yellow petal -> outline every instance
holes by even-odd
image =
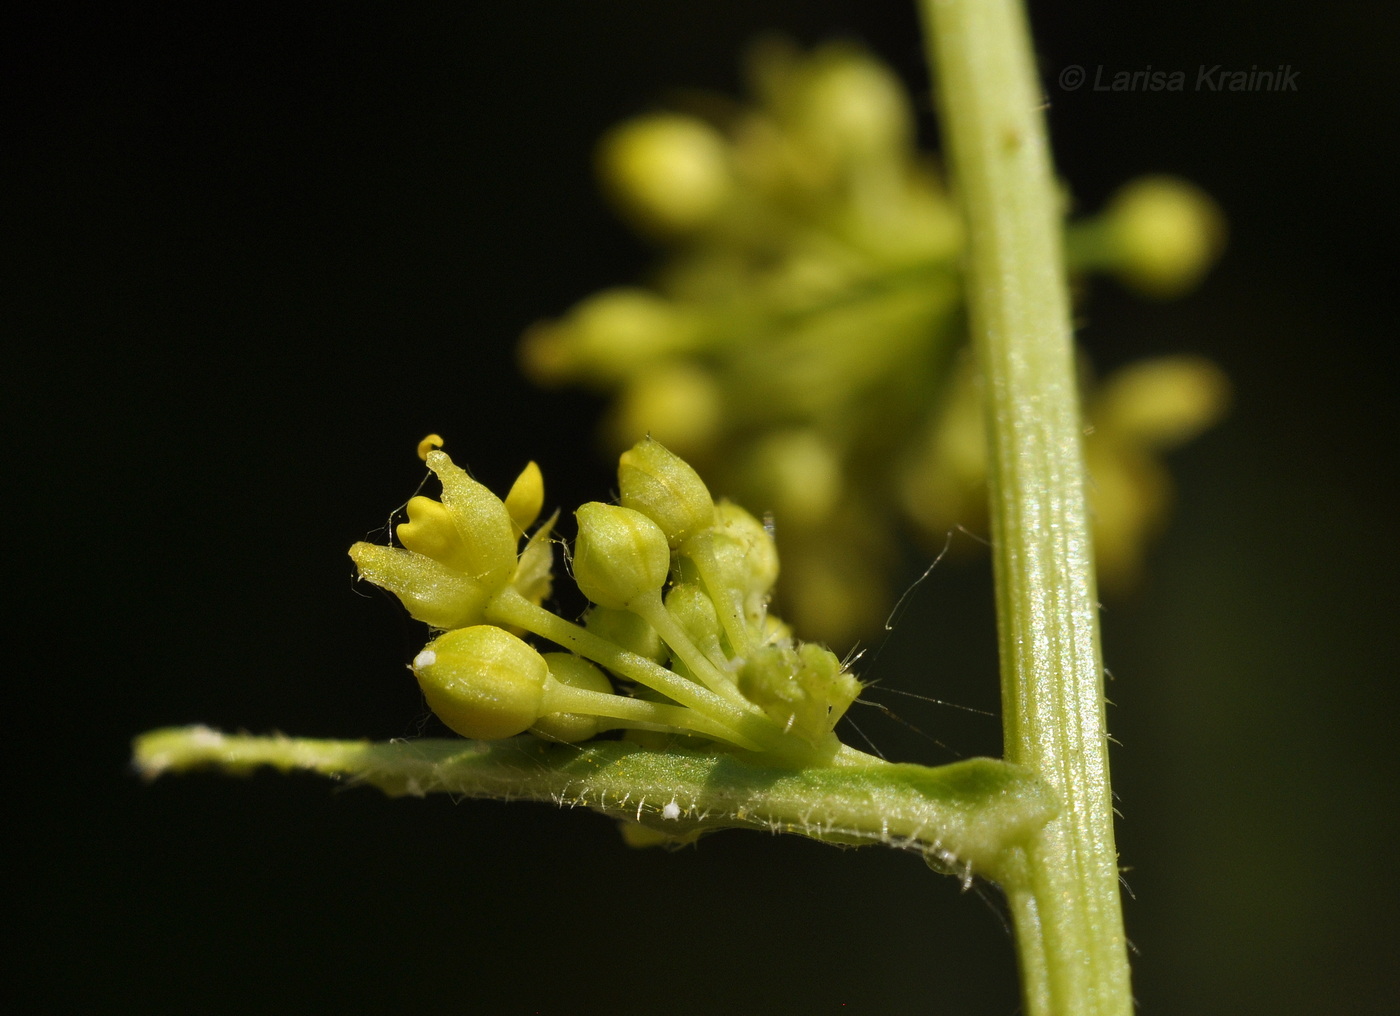
[[[504,501],[505,507],[514,525],[517,537],[523,534],[537,519],[543,506],[544,494],[542,473],[535,461],[530,461],[514,482]]]
[[[451,516],[462,542],[462,570],[470,577],[495,590],[508,584],[516,566],[516,539],[511,520],[503,502],[454,463],[447,454],[440,451],[429,451],[427,458],[428,467],[438,476],[443,488],[442,502]]]
[[[409,521],[398,526],[395,530],[399,540],[406,549],[436,560],[460,572],[468,571],[470,564],[466,549],[449,512],[444,505],[425,496],[415,496],[406,505]]]
[[[432,558],[411,551],[360,542],[350,548],[350,555],[358,567],[361,577],[395,594],[413,617],[435,628],[452,629],[480,623],[482,610],[493,591]]]

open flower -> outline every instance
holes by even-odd
[[[552,558],[549,541],[552,518],[534,534],[517,557],[518,539],[538,516],[543,499],[543,480],[537,465],[529,463],[503,501],[475,480],[440,450],[427,451],[425,459],[442,484],[442,502],[418,495],[406,504],[409,521],[396,527],[402,549],[358,542],[349,551],[363,578],[396,594],[413,616],[435,628],[450,630],[482,623],[486,604],[509,586],[533,603],[538,603],[550,592]]]

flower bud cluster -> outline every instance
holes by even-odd
[[[587,298],[558,320],[535,324],[521,342],[523,366],[542,384],[578,383],[616,394],[607,435],[621,449],[650,433],[700,468],[718,491],[782,520],[783,601],[800,627],[841,646],[874,629],[890,609],[885,577],[898,554],[897,533],[906,522],[935,546],[953,525],[980,525],[985,471],[976,383],[957,370],[966,339],[960,273],[963,238],[958,212],[931,160],[916,148],[914,109],[894,74],[866,52],[844,43],[804,52],[774,41],[756,49],[747,71],[754,101],[697,103],[694,110],[648,114],[621,124],[603,138],[596,158],[602,185],[625,218],[668,252],[654,289],[612,288]],[[1071,270],[1108,272],[1141,292],[1164,297],[1186,291],[1210,267],[1222,247],[1223,223],[1210,199],[1181,181],[1152,177],[1123,189],[1101,216],[1070,226],[1066,254]],[[1139,497],[1096,508],[1101,543],[1139,544],[1158,502]],[[673,553],[686,538],[671,518],[657,518]],[[1132,554],[1107,553],[1103,564],[1131,568]],[[1102,501],[1114,495],[1094,478]]]
[[[772,537],[762,524],[732,503],[716,504],[694,468],[649,437],[620,457],[620,504],[588,503],[578,509],[572,572],[580,590],[594,605],[580,627],[542,607],[552,585],[551,519],[526,538],[543,504],[543,477],[531,462],[503,501],[465,473],[441,450],[427,451],[425,459],[442,484],[442,501],[416,496],[406,506],[408,520],[396,529],[402,548],[359,543],[350,550],[362,576],[396,594],[414,616],[440,631],[411,664],[429,706],[446,725],[465,736],[490,740],[530,733],[551,741],[579,742],[616,727],[645,732],[644,737],[681,734],[799,761],[833,757],[842,748],[832,729],[859,694],[860,684],[826,648],[798,642],[767,607],[780,569]],[[520,637],[529,632],[568,651],[542,653]]]

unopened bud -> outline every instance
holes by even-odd
[[[645,515],[661,528],[671,548],[677,547],[694,534],[714,523],[714,504],[708,489],[694,469],[655,440],[646,437],[620,456],[618,473],[622,504]]]
[[[521,351],[524,368],[537,382],[556,383],[568,380],[584,380],[606,386],[614,385],[649,363],[692,345],[696,332],[693,320],[672,302],[649,291],[633,288],[612,288],[596,294],[576,305],[563,319],[534,325],[525,335]]]
[[[799,97],[798,115],[802,131],[811,141],[837,156],[856,161],[893,155],[906,145],[912,135],[913,118],[903,87],[888,69],[859,50],[843,46],[830,46],[817,53],[808,66]]]
[[[672,587],[666,597],[665,604],[668,611],[694,643],[708,656],[720,653],[721,626],[714,604],[701,585],[688,582],[682,582]]]
[[[609,642],[627,651],[659,663],[666,661],[670,652],[655,629],[644,619],[629,611],[594,605],[585,618],[585,626],[588,631]]]
[[[432,642],[414,659],[412,668],[430,708],[451,729],[468,738],[499,739],[523,733],[540,719],[540,707],[549,670],[544,658],[522,640],[494,626],[480,625],[447,632]]]
[[[606,675],[590,662],[570,653],[547,653],[543,657],[553,678],[563,685],[611,695],[614,690]],[[601,726],[597,717],[583,714],[555,712],[544,715],[530,727],[530,732],[547,740],[575,743],[595,737]]]
[[[716,509],[716,523],[713,530],[715,555],[729,582],[747,594],[765,595],[771,591],[777,580],[779,572],[779,557],[774,539],[762,523],[741,507],[728,501],[721,501]]]
[[[712,126],[692,117],[670,114],[638,118],[620,125],[605,138],[599,150],[598,167],[604,182],[625,212],[634,218],[640,226],[662,234],[688,233],[710,222],[723,206],[733,188],[726,141]]]
[[[1192,288],[1217,258],[1224,245],[1225,221],[1216,204],[1200,189],[1184,181],[1164,176],[1131,181],[1116,194],[1105,216],[1118,275],[1128,284],[1148,295],[1169,299]]]
[[[670,571],[670,553],[665,534],[653,521],[641,513],[626,507],[590,502],[576,511],[579,530],[574,555],[574,576],[580,590],[590,601],[604,607],[623,609],[640,596],[660,591]]]
[[[1095,397],[1091,418],[1098,434],[1118,440],[1135,442],[1145,447],[1170,448],[1190,440],[1217,422],[1223,414],[1229,399],[1229,382],[1220,368],[1202,357],[1173,356],[1141,361],[1120,369],[1108,377]]]

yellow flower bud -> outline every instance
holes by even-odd
[[[570,653],[546,653],[543,657],[548,666],[550,676],[561,684],[606,694],[614,692],[611,683],[600,669],[582,658]],[[601,727],[598,716],[557,712],[544,715],[530,728],[530,732],[547,740],[574,743],[584,741],[596,736]]]
[[[663,235],[690,232],[713,220],[733,190],[726,142],[718,132],[704,122],[689,116],[670,114],[641,117],[622,124],[605,137],[598,152],[598,170],[603,181],[625,213],[632,217],[640,226]]]
[[[539,383],[553,383],[578,379],[609,387],[658,359],[685,350],[694,344],[698,332],[694,320],[671,302],[644,289],[616,288],[603,291],[577,304],[561,321],[536,324],[525,334],[521,350],[523,367]]]
[[[887,68],[856,48],[835,44],[817,52],[805,67],[797,97],[796,121],[805,141],[836,157],[857,162],[881,157],[892,158],[909,144],[914,119],[902,86]]]
[[[625,507],[592,502],[581,506],[576,513],[579,530],[574,553],[574,576],[580,590],[590,601],[604,607],[624,609],[638,597],[660,591],[670,570],[670,554],[665,534],[654,522],[639,512]]]
[[[708,489],[694,469],[655,440],[646,437],[620,456],[618,473],[622,504],[643,514],[659,526],[673,549],[690,537],[714,523],[714,504]]]
[[[1117,273],[1124,282],[1147,295],[1164,298],[1174,297],[1192,288],[1216,260],[1225,243],[1225,218],[1208,195],[1188,182],[1169,177],[1148,177],[1129,183],[1114,196],[1105,218]]]
[[[1146,447],[1163,449],[1173,447],[1192,439],[1219,421],[1229,401],[1229,382],[1220,367],[1202,357],[1173,356],[1141,361],[1120,369],[1108,377],[1094,397],[1090,414],[1096,433],[1117,443],[1131,442]]]
[[[497,739],[521,734],[538,721],[549,667],[542,656],[518,638],[494,626],[480,625],[447,632],[432,642],[414,659],[412,668],[430,708],[451,729],[468,738]]]

